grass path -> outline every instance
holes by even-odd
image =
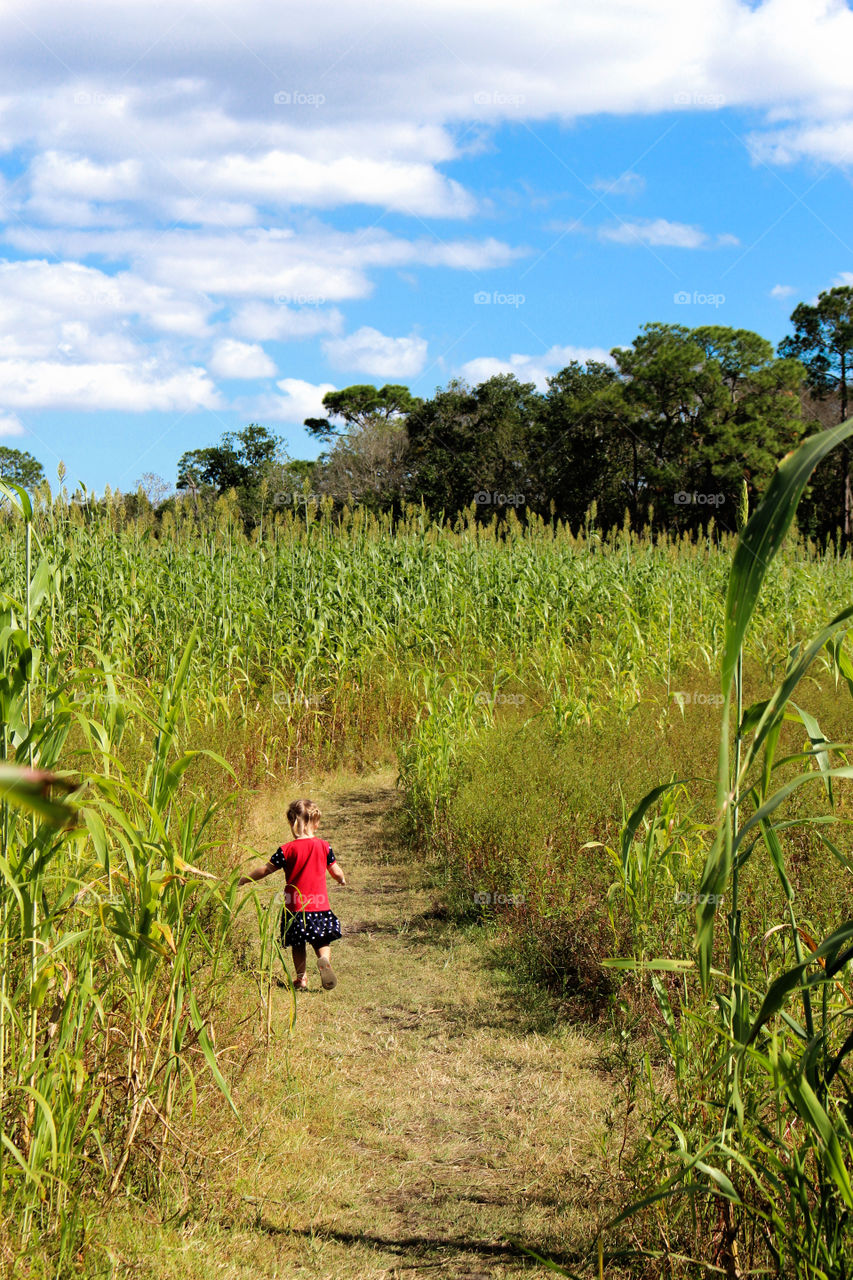
[[[440,1277],[450,1280],[552,1275],[512,1243],[519,1240],[570,1260],[587,1243],[594,1219],[587,1176],[611,1091],[596,1066],[595,1044],[573,1029],[543,1030],[542,1010],[521,1006],[509,976],[495,967],[481,938],[444,921],[424,883],[424,868],[388,843],[388,814],[395,801],[392,774],[328,779],[325,786],[301,789],[318,801],[324,814],[320,834],[331,842],[348,878],[346,890],[330,884],[330,903],[343,922],[344,938],[331,949],[339,986],[331,992],[321,991],[314,954],[309,951],[309,992],[298,996],[296,1023],[288,1045],[286,1028],[291,996],[285,984],[273,993],[273,1027],[279,1029],[265,1073],[243,1075],[235,1098],[243,1115],[264,1115],[255,1141],[222,1170],[223,1200],[243,1205],[242,1219],[217,1234],[212,1261],[210,1232],[159,1241],[158,1259],[169,1277],[315,1277],[323,1280]],[[283,812],[290,794],[261,797],[246,837],[257,849],[271,850],[284,839]],[[273,876],[256,890],[268,900],[282,887]]]

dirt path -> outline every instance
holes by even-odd
[[[172,1276],[316,1278],[320,1280],[368,1280],[428,1276],[458,1280],[553,1275],[518,1248],[518,1240],[571,1262],[588,1242],[592,1217],[587,1178],[610,1094],[591,1042],[571,1029],[543,1032],[541,1013],[519,1006],[508,977],[492,965],[482,938],[445,922],[434,908],[434,894],[423,889],[424,869],[387,843],[387,815],[396,800],[392,775],[382,774],[309,789],[324,813],[320,834],[331,842],[348,877],[347,889],[330,888],[330,902],[343,923],[344,938],[331,949],[339,986],[332,992],[322,992],[313,955],[309,951],[310,992],[299,996],[293,1035],[285,1035],[291,996],[285,986],[274,992],[273,1025],[279,1030],[265,1078],[242,1078],[236,1100],[242,1113],[263,1112],[266,1117],[252,1146],[222,1171],[231,1201],[243,1203],[242,1221],[220,1236],[215,1266],[204,1262],[209,1244],[188,1241],[169,1265]],[[276,795],[259,802],[248,839],[258,849],[271,850],[283,839],[283,797]],[[281,886],[273,876],[257,888],[270,901]]]

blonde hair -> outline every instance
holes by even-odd
[[[287,820],[297,838],[304,836],[307,828],[314,828],[319,824],[321,813],[317,805],[309,799],[300,799],[292,802],[287,811]]]

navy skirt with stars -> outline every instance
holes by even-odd
[[[294,913],[286,909],[282,912],[281,923],[281,932],[282,944],[291,947],[309,944],[316,948],[327,945],[342,937],[340,921],[332,911],[302,911]]]

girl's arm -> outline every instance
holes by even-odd
[[[237,883],[241,886],[252,882],[260,880],[273,873],[278,869],[270,860],[265,865],[259,866],[246,873]]]
[[[340,867],[339,863],[336,861],[327,866],[328,873],[339,883],[343,886],[346,886],[346,879],[344,874]]]

